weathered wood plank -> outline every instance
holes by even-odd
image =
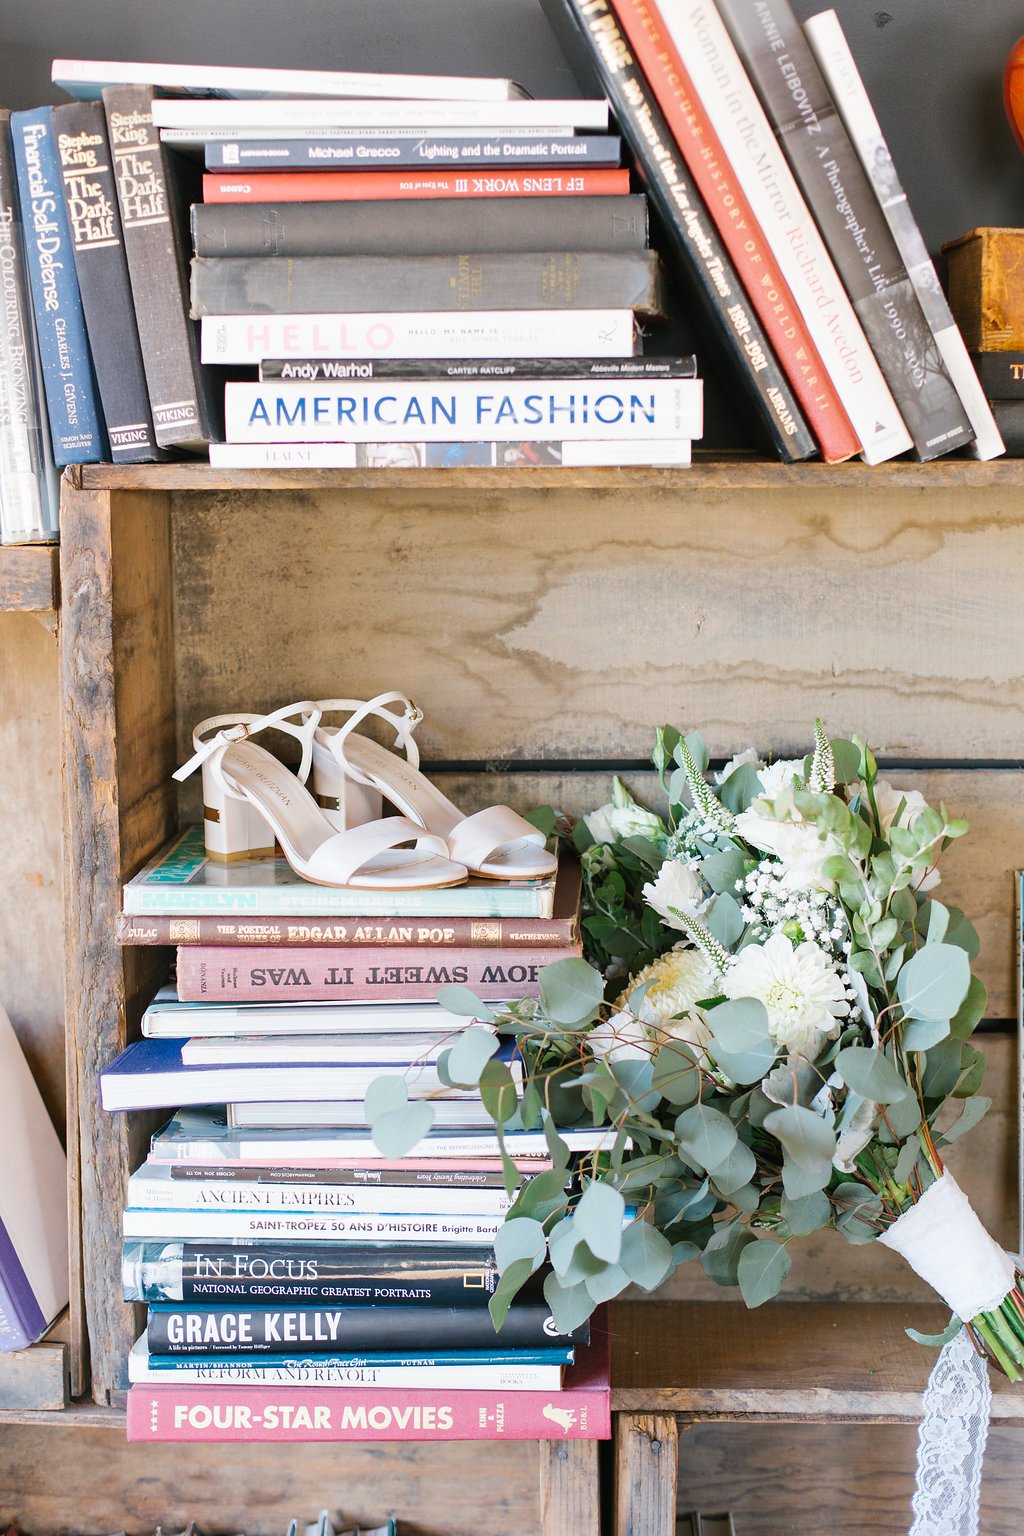
[[[600,1536],[600,1484],[597,1441],[539,1442],[540,1472],[540,1532],[542,1536]]]
[[[636,1413],[625,1411],[615,1415],[613,1422],[614,1452],[614,1495],[613,1536],[674,1536],[675,1527],[678,1454],[676,1418],[670,1413]]]
[[[1024,566],[1024,505],[1009,485],[969,498],[924,476],[881,498],[870,474],[854,487],[763,492],[642,484],[632,491],[565,489],[557,500],[521,490],[312,491],[174,494],[180,731],[211,712],[321,695],[367,697],[396,685],[412,693],[428,714],[420,733],[425,754],[436,759],[639,758],[647,754],[652,725],[667,719],[703,726],[713,755],[750,743],[784,754],[805,750],[816,714],[836,733],[860,730],[883,755],[1016,760],[1024,733],[1024,613],[1017,574]]]
[[[38,613],[54,612],[59,607],[58,550],[55,544],[41,545],[7,545],[0,547],[0,611],[22,610]]]
[[[914,1420],[920,1417],[921,1395],[935,1355],[907,1338],[904,1330],[911,1325],[924,1332],[940,1332],[948,1320],[948,1309],[941,1305],[780,1303],[750,1312],[741,1304],[655,1302],[614,1304],[611,1311],[613,1414],[674,1413],[694,1418]],[[992,1418],[1024,1423],[1024,1393],[994,1371]]]
[[[160,956],[120,955],[110,939],[121,884],[173,830],[174,804],[167,786],[174,763],[170,544],[166,507],[159,497],[121,494],[113,507],[104,493],[66,493],[62,543],[66,622],[62,634],[62,682],[65,719],[65,844],[67,904],[66,987],[69,1034],[69,1102],[75,1111],[83,1228],[88,1237],[88,1264],[84,1266],[84,1290],[96,1401],[104,1402],[136,1333],[132,1311],[119,1302],[120,1215],[128,1173],[140,1154],[146,1127],[131,1117],[106,1115],[98,1108],[98,1074],[124,1044],[141,1002],[138,993],[151,990]]]
[[[122,1428],[89,1428],[76,1433],[30,1426],[4,1425],[0,1431],[0,1505],[6,1518],[34,1536],[60,1536],[69,1531],[120,1531],[132,1536],[150,1536],[157,1523],[167,1530],[181,1530],[193,1518],[203,1531],[245,1531],[250,1536],[280,1536],[293,1516],[303,1524],[327,1507],[336,1525],[373,1527],[394,1513],[401,1529],[470,1536],[540,1536],[537,1442],[333,1445],[233,1444],[127,1445]],[[576,1536],[576,1527],[564,1526],[560,1536]]]
[[[23,1350],[0,1354],[0,1410],[63,1410],[69,1402],[69,1372],[68,1367],[70,1322],[66,1312],[43,1339]]]

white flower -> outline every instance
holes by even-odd
[[[763,765],[755,749],[750,747],[735,754],[725,765],[721,771],[714,774],[714,780],[717,785],[722,785],[737,768],[748,764],[757,770],[760,775]]]
[[[649,1060],[653,1052],[646,1026],[636,1017],[627,1011],[621,1011],[597,1024],[587,1034],[586,1041],[594,1057],[612,1062],[630,1059]]]
[[[736,958],[720,984],[723,991],[730,998],[755,997],[765,1005],[771,1038],[782,1047],[811,1061],[817,1057],[825,1040],[834,1036],[840,1027],[838,1021],[850,1012],[842,982],[823,949],[808,940],[794,946],[786,934],[775,933],[762,945],[748,945]]]
[[[604,806],[585,815],[583,819],[593,838],[599,843],[610,843],[633,836],[641,836],[657,843],[664,836],[664,828],[660,818],[636,803],[621,805],[610,802]]]
[[[631,978],[629,985],[616,1002],[617,1008],[626,1008],[632,995],[637,988],[647,984],[647,990],[636,1009],[637,1016],[645,1025],[661,1028],[668,1026],[669,1021],[690,1012],[700,1000],[716,995],[719,989],[719,978],[702,951],[681,943],[665,953],[650,965]]]
[[[655,880],[644,885],[642,894],[648,905],[658,913],[667,927],[682,931],[683,925],[669,909],[674,908],[693,918],[699,918],[707,908],[710,898],[705,898],[700,878],[687,864],[676,860],[667,860],[662,866]]]
[[[834,890],[834,883],[823,877],[822,866],[827,859],[841,850],[838,841],[831,833],[822,838],[815,824],[800,820],[778,821],[765,814],[764,801],[755,800],[749,808],[737,816],[734,831],[754,848],[773,855],[781,861],[782,868],[773,872],[783,890]]]
[[[833,1165],[840,1171],[849,1173],[855,1171],[855,1158],[871,1140],[879,1122],[880,1112],[878,1104],[852,1093],[848,1097],[837,1130],[837,1143],[833,1158]]]
[[[758,770],[758,775],[762,788],[764,799],[773,800],[792,784],[795,777],[803,774],[804,759],[779,760]]]

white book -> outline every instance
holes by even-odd
[[[330,1356],[278,1358],[279,1364],[233,1356],[209,1359],[198,1356],[150,1356],[144,1335],[128,1354],[129,1382],[168,1386],[195,1385],[242,1385],[315,1387],[338,1386],[363,1386],[401,1390],[426,1387],[440,1391],[465,1390],[527,1390],[555,1392],[561,1389],[562,1364],[518,1364],[510,1351],[508,1364],[483,1363],[479,1364],[449,1363],[422,1356],[420,1362],[397,1365],[374,1365],[371,1357],[347,1357],[344,1364]]]
[[[725,154],[737,182],[749,202],[862,447],[862,457],[870,464],[882,462],[913,448],[912,440],[816,225],[715,5],[709,0],[660,0],[659,12]]]
[[[377,1064],[407,1066],[411,1061],[435,1063],[440,1053],[454,1045],[458,1035],[451,1033],[414,1034],[292,1035],[239,1036],[226,1038],[190,1038],[182,1047],[182,1062],[187,1065],[207,1065],[260,1062]]]
[[[238,1211],[296,1215],[348,1213],[478,1216],[496,1217],[508,1210],[514,1198],[502,1188],[354,1183],[322,1170],[303,1178],[296,1172],[294,1178],[253,1179],[172,1177],[172,1165],[148,1163],[129,1178],[128,1205],[134,1210],[203,1212]]]
[[[443,357],[470,359],[501,357],[536,358],[629,358],[635,354],[635,322],[631,309],[609,310],[543,310],[451,312],[385,312],[338,314],[205,316],[201,321],[201,359],[205,364],[257,364],[269,357],[286,359],[383,358],[417,359]]]
[[[690,440],[678,438],[660,441],[640,442],[627,439],[596,441],[564,442],[562,446],[562,464],[567,467],[607,466],[612,467],[635,465],[639,466],[666,467],[689,466],[692,460],[692,445]]]
[[[484,1246],[492,1244],[501,1222],[501,1215],[425,1215],[334,1211],[328,1212],[269,1212],[261,1210],[158,1210],[126,1208],[123,1215],[123,1237],[217,1241],[233,1239],[257,1239],[262,1242],[294,1241],[376,1243]]]
[[[69,1302],[67,1167],[65,1154],[6,1012],[0,1005],[0,1121],[5,1143],[0,1168],[0,1353],[22,1349],[40,1337]]]
[[[217,468],[333,468],[376,467],[399,468],[452,467],[444,450],[465,445],[408,443],[358,445],[342,443],[314,444],[210,444],[210,464]],[[550,442],[544,446],[557,456],[553,462],[566,467],[690,466],[692,459],[692,445],[688,438],[637,443],[621,439],[613,441]],[[496,442],[470,445],[474,453],[484,448],[489,449],[484,467],[515,469],[537,467],[533,456],[524,451],[523,443]]]
[[[245,444],[211,443],[209,449],[209,462],[213,467],[254,469],[269,468],[312,468],[343,469],[354,468],[357,464],[357,452],[355,444]]]
[[[196,1037],[322,1035],[378,1035],[382,1033],[433,1036],[461,1031],[467,1024],[467,1017],[453,1013],[436,1003],[275,1003],[229,1004],[180,1002],[171,988],[163,988],[143,1014],[142,1033],[148,1038],[182,1039],[196,1043]]]
[[[370,127],[362,125],[357,129],[340,129],[330,126],[287,125],[280,127],[249,125],[244,130],[244,134],[229,135],[219,132],[208,135],[190,128],[160,130],[160,140],[178,150],[204,147],[208,143],[248,141],[266,141],[323,140],[329,142],[359,142],[376,139],[416,139],[424,136],[420,127]],[[460,139],[494,137],[524,139],[550,138],[552,128],[532,126],[517,128],[470,125],[445,126],[444,133],[446,138]]]
[[[310,384],[296,382],[228,383],[225,388],[225,436],[232,442],[329,441],[375,442],[416,440],[481,442],[518,438],[541,441],[696,439],[703,433],[702,380],[693,379],[605,380],[544,380],[347,381]]]
[[[74,97],[84,100],[98,99],[104,86],[148,85],[165,94],[250,98],[275,97],[403,98],[429,100],[505,101],[523,96],[523,89],[510,80],[497,78],[248,67],[216,65],[161,64],[142,61],[104,61],[56,58],[52,63],[51,81]]]
[[[941,355],[975,433],[974,456],[985,461],[1006,452],[992,412],[912,212],[869,97],[836,13],[829,11],[812,17],[804,25],[804,32],[858,156],[873,187]]]
[[[510,128],[536,128],[547,134],[607,130],[609,113],[607,100],[519,100],[500,102],[449,101],[425,102],[391,99],[366,100],[284,99],[227,100],[158,98],[153,101],[152,116],[154,127],[185,129],[213,138],[232,136],[253,126],[276,128],[280,126],[323,127],[358,130],[363,127],[413,127],[445,130],[455,125],[485,127],[495,131]]]
[[[226,1105],[229,1126],[237,1127],[303,1127],[316,1125],[360,1129],[366,1126],[364,1101],[360,1098],[349,1100],[253,1100],[230,1102]],[[446,1090],[444,1098],[431,1098],[435,1126],[459,1130],[492,1129],[493,1121],[480,1100],[470,1096],[475,1090]],[[412,1082],[410,1097],[425,1097]],[[515,1063],[509,1063],[514,1075]]]

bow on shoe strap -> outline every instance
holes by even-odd
[[[310,701],[302,701],[263,715],[237,713],[210,717],[197,725],[193,733],[194,755],[171,775],[177,781],[183,781],[218,752],[230,745],[265,729],[273,728],[291,735],[301,742],[302,754],[298,776],[303,783],[307,781],[312,763],[313,737],[322,716],[318,706]],[[219,782],[230,789],[220,772],[218,763],[214,761],[211,766]],[[301,714],[301,723],[293,723],[290,718]],[[214,735],[204,738],[209,731],[215,731]]]
[[[429,833],[405,817],[391,817],[360,825],[335,834],[318,847],[308,861],[308,876],[323,883],[346,884],[371,858],[414,840],[417,848],[448,860],[447,842],[437,835]]]
[[[544,834],[508,806],[495,805],[467,817],[457,824],[448,835],[447,842],[450,858],[471,868],[478,868],[507,844],[524,842],[537,847],[544,847],[545,841]]]
[[[372,781],[348,762],[344,749],[345,738],[363,721],[372,716],[383,720],[395,730],[395,744],[405,752],[408,761],[414,769],[418,769],[420,760],[418,748],[412,734],[423,718],[423,713],[409,698],[397,691],[379,695],[367,702],[339,699],[318,700],[315,706],[321,713],[350,712],[350,719],[336,730],[321,733],[321,739],[340,763],[347,775],[357,782],[372,785]],[[400,716],[384,706],[391,703],[401,703],[405,708]]]

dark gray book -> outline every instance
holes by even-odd
[[[348,170],[419,167],[493,167],[502,165],[543,166],[584,165],[606,167],[619,166],[622,143],[616,135],[562,135],[540,138],[495,135],[463,138],[436,132],[420,135],[266,140],[237,138],[211,141],[205,145],[205,165],[211,171],[300,169],[305,170]]]
[[[786,0],[718,0],[719,11],[809,206],[914,443],[916,455],[924,462],[971,443],[975,436],[885,218],[798,21]]]
[[[197,258],[192,261],[192,316],[263,314],[316,314],[364,312],[464,312],[502,310],[630,309],[648,316],[664,315],[664,297],[658,259],[654,252],[597,253],[564,251],[511,254],[484,252],[426,256]]]
[[[692,379],[697,377],[697,358],[692,356],[624,359],[585,358],[487,359],[312,359],[308,360],[266,359],[260,363],[260,381],[279,380],[312,383],[333,381],[385,379],[389,380],[502,379]]]
[[[99,102],[74,102],[53,109],[52,122],[81,298],[112,458],[115,463],[151,462],[165,457],[156,442],[139,340],[103,108]]]
[[[219,380],[214,371],[201,369],[198,331],[188,315],[187,205],[198,194],[199,168],[161,145],[151,114],[152,92],[147,86],[104,88],[103,97],[132,294],[157,443],[161,446],[200,450],[221,436],[221,412],[217,400]]]
[[[391,200],[353,202],[194,204],[191,211],[192,241],[196,257],[375,255],[390,252],[425,255],[464,250],[511,253],[562,250],[569,228],[577,248],[593,252],[647,249],[648,239],[647,199],[641,194],[626,195],[518,198]]]
[[[975,352],[970,353],[971,361],[988,400],[1008,401],[1018,399],[1024,400],[1024,352],[1018,351],[996,352]]]

